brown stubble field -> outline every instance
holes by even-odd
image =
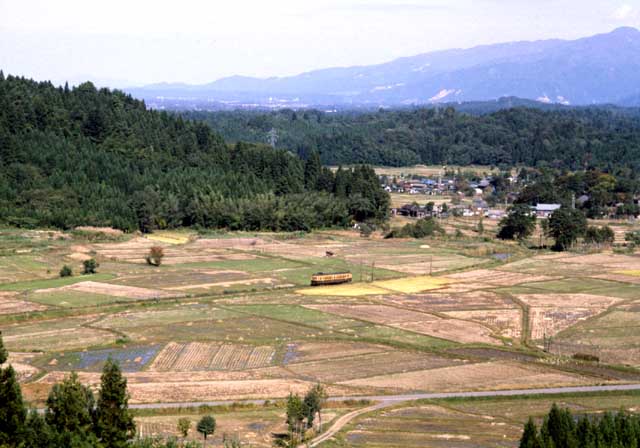
[[[51,385],[75,369],[88,384],[98,384],[100,368],[110,355],[122,363],[134,402],[213,400],[282,399],[292,392],[302,393],[315,382],[324,383],[332,395],[349,396],[372,394],[498,389],[620,382],[622,377],[604,365],[597,371],[576,365],[569,359],[576,351],[599,354],[604,362],[638,367],[640,342],[628,328],[640,328],[640,298],[638,277],[627,272],[638,268],[640,256],[609,253],[591,255],[536,253],[505,243],[484,243],[478,239],[386,240],[379,237],[361,238],[353,231],[318,232],[305,235],[253,234],[159,234],[157,240],[141,236],[113,235],[90,238],[73,234],[44,234],[5,230],[0,237],[9,235],[16,254],[0,258],[0,275],[9,280],[0,283],[0,327],[30,402],[42,403]],[[308,288],[311,273],[351,270],[355,283],[341,287]],[[160,268],[146,265],[144,258],[151,245],[164,247],[167,261]],[[81,260],[94,256],[100,264],[97,275],[80,276]],[[63,264],[71,264],[75,276],[61,280],[56,275]],[[165,420],[147,424],[148,431],[170,432]],[[541,352],[544,336],[552,337],[551,353]],[[495,258],[493,254],[511,253],[508,263]],[[257,441],[267,429],[255,432]]]

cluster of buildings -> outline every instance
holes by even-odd
[[[450,216],[473,217],[483,216],[489,219],[502,219],[506,214],[506,208],[492,208],[487,205],[486,201],[480,198],[474,198],[471,204],[463,204],[453,205],[444,203],[431,205],[407,204],[392,209],[391,211],[394,216],[402,216],[420,219],[429,217],[446,218]],[[532,212],[536,217],[544,219],[549,218],[552,213],[561,207],[561,204],[538,204],[532,208]]]

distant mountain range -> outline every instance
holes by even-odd
[[[576,40],[547,40],[531,42],[516,42],[434,52],[403,58],[377,65],[317,70],[294,76],[262,79],[238,76],[224,78],[205,85],[157,84],[125,90],[154,107],[181,108],[278,107],[307,107],[312,106],[361,107],[395,106],[494,100],[504,97],[516,97],[549,104],[584,105],[609,103],[630,106],[640,106],[640,30],[626,27],[610,32]]]

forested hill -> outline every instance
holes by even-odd
[[[604,108],[591,108],[543,111],[525,108],[512,108],[485,115],[477,116],[456,112],[453,107],[441,109],[390,110],[371,113],[326,113],[314,110],[300,111],[284,110],[273,112],[240,111],[232,112],[184,112],[184,116],[204,121],[230,141],[241,140],[264,142],[270,129],[274,129],[278,136],[278,146],[294,151],[303,156],[316,148],[325,164],[369,163],[378,165],[445,164],[527,165],[532,166],[547,164],[563,168],[574,169],[582,168],[585,164],[604,169],[624,167],[640,170],[640,118],[629,111]]]
[[[381,188],[373,170],[363,167],[334,174],[320,165],[317,155],[306,162],[285,150],[275,150],[265,145],[245,144],[228,145],[204,123],[193,122],[164,113],[147,111],[144,104],[119,91],[98,90],[89,82],[72,89],[10,76],[6,77],[0,72],[0,222],[23,226],[53,226],[65,228],[83,224],[112,226],[128,230],[139,229],[146,231],[158,228],[194,225],[235,229],[299,230],[325,226],[348,225],[351,219],[381,219],[387,214],[388,196]]]

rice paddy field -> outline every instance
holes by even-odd
[[[101,368],[109,357],[118,360],[127,378],[132,403],[184,402],[208,400],[281,399],[322,382],[332,396],[352,397],[403,393],[486,390],[640,381],[640,254],[605,252],[589,254],[540,252],[470,234],[421,240],[362,238],[354,231],[335,230],[301,234],[159,232],[149,235],[127,235],[101,228],[67,232],[0,229],[0,329],[30,404],[41,405],[52,385],[73,370],[88,384],[99,384]],[[360,418],[326,446],[473,446],[472,440],[486,441],[489,446],[513,446],[525,414],[516,412],[514,403],[502,400],[490,403],[425,403],[385,410]],[[240,432],[252,446],[266,445],[270,434],[283,422],[281,407],[229,411],[219,422],[227,433]],[[177,414],[139,416],[143,434],[173,435]],[[353,283],[310,287],[310,276],[316,272],[352,272]],[[162,247],[165,255],[161,266],[149,266],[144,259],[153,245]],[[97,259],[97,274],[81,275],[82,260]],[[572,358],[577,353],[598,356],[600,363],[577,362]],[[64,264],[70,266],[74,275],[61,278],[58,273]],[[405,421],[417,430],[398,435]],[[347,411],[331,409],[327,421]]]

